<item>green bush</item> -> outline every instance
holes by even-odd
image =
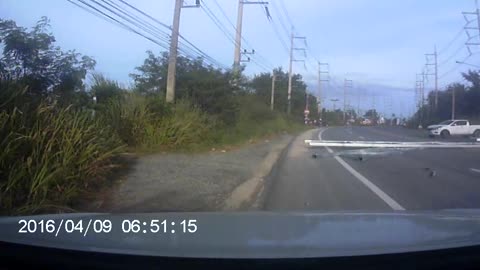
[[[103,124],[111,127],[118,135],[123,142],[128,145],[134,147],[139,145],[143,142],[147,126],[154,116],[150,113],[147,107],[147,102],[145,97],[132,93],[126,93],[118,98],[112,99],[95,113]]]
[[[186,100],[180,100],[175,105],[167,104],[160,98],[156,96],[144,96],[137,93],[126,93],[122,98],[109,100],[109,102],[98,114],[104,124],[112,127],[125,144],[135,148],[155,148],[159,147],[170,148],[174,147],[179,148],[195,144],[200,144],[208,140],[208,136],[214,122],[213,117],[209,116],[201,110]]]
[[[95,95],[97,99],[97,103],[99,107],[106,104],[111,100],[120,98],[126,91],[120,87],[120,85],[115,81],[108,79],[99,73],[92,74],[92,85],[90,91],[93,95]]]
[[[175,106],[170,113],[162,117],[157,117],[148,124],[143,143],[144,146],[155,147],[161,146],[181,148],[205,143],[209,141],[211,131],[214,125],[213,119],[196,107],[187,101],[180,101]]]
[[[277,134],[284,131],[289,132],[301,129],[303,126],[295,123],[295,122],[284,114],[277,111],[272,111],[269,106],[256,96],[254,95],[245,95],[237,97],[239,102],[239,111],[237,121],[233,127],[226,126],[216,131],[216,138],[222,143],[240,143],[249,139],[262,137]]]
[[[0,207],[1,211],[30,212],[35,212],[43,208],[68,205],[73,200],[94,181],[98,181],[107,171],[105,166],[114,155],[121,151],[123,147],[120,141],[110,128],[91,119],[91,113],[75,111],[71,107],[63,108],[56,108],[45,103],[41,103],[38,107],[34,108],[27,114],[16,108],[10,111],[4,110],[0,111],[0,147],[2,151],[0,155]]]

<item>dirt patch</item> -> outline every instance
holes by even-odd
[[[221,148],[206,153],[184,154],[167,153],[142,156],[137,158],[129,173],[117,179],[115,187],[92,202],[88,210],[100,212],[151,212],[174,211],[215,211],[222,210],[223,203],[236,187],[255,176],[254,172],[268,154],[280,143],[292,137],[289,135],[282,135],[277,137],[265,140],[232,150]]]

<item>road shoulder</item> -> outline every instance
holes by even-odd
[[[264,177],[268,175],[282,152],[295,136],[284,134],[267,140],[257,141],[235,150],[215,149],[206,153],[186,154],[172,153],[148,155],[139,157],[128,173],[116,181],[118,183],[106,194],[102,194],[102,198],[96,198],[94,202],[80,210],[85,211],[122,213],[135,212],[192,211],[216,211],[249,209],[257,197],[256,195],[261,191]]]

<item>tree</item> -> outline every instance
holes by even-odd
[[[306,84],[304,83],[300,74],[292,74],[292,91],[291,95],[292,115],[297,118],[301,118],[303,121],[303,116],[305,107],[307,88]],[[274,69],[275,77],[275,110],[286,113],[288,104],[288,73],[283,71],[280,66],[279,68]],[[266,104],[270,105],[272,76],[271,73],[261,73],[255,76],[251,81],[249,85],[254,91],[257,96]],[[310,115],[316,118],[318,114],[317,98],[311,94],[308,95]]]
[[[325,110],[323,113],[323,118],[324,122],[328,125],[342,125],[343,123],[343,111],[339,109],[338,109],[334,111],[328,111],[324,109]]]
[[[368,109],[364,115],[364,117],[372,120],[375,120],[379,118],[379,116],[378,112],[374,109],[369,109],[369,111]]]
[[[183,57],[178,57],[177,62],[175,99],[189,99],[207,113],[218,116],[219,120],[228,125],[232,124],[235,120],[238,105],[235,96],[241,93],[240,87],[233,86],[231,83],[233,76],[230,71],[224,71],[205,65],[201,58],[195,59],[191,59]],[[136,91],[146,95],[151,94],[155,94],[161,96],[165,96],[168,64],[168,54],[166,53],[157,56],[150,51],[146,51],[148,55],[143,64],[136,68],[137,73],[129,75],[134,79]]]
[[[466,108],[466,114],[472,117],[480,117],[480,105],[479,107],[480,101],[480,71],[471,71],[471,70],[466,73],[462,74],[465,79],[471,83],[471,86],[469,87],[465,97],[467,101]]]
[[[346,115],[347,119],[352,118],[352,119],[356,119],[357,117],[357,112],[353,109],[350,109],[346,110]]]
[[[12,81],[27,87],[26,94],[34,99],[44,98],[48,96],[50,99],[65,103],[73,102],[78,93],[84,91],[85,87],[83,83],[88,70],[94,69],[95,61],[89,57],[80,55],[74,51],[69,51],[65,52],[55,45],[55,38],[49,31],[49,22],[46,17],[42,17],[33,28],[29,31],[25,28],[17,26],[15,22],[10,20],[0,20],[0,43],[3,47],[2,57],[0,60],[0,80],[5,81]]]

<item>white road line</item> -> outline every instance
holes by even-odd
[[[471,171],[478,173],[480,173],[480,169],[470,168]]]
[[[334,156],[335,160],[336,160],[348,171],[379,197],[386,203],[394,210],[400,210],[402,211],[406,209],[403,207],[387,194],[380,189],[365,177],[353,168],[339,156]],[[322,140],[322,133],[327,129],[322,129],[318,134],[319,140]],[[329,153],[334,153],[334,151],[328,147],[325,147]]]

